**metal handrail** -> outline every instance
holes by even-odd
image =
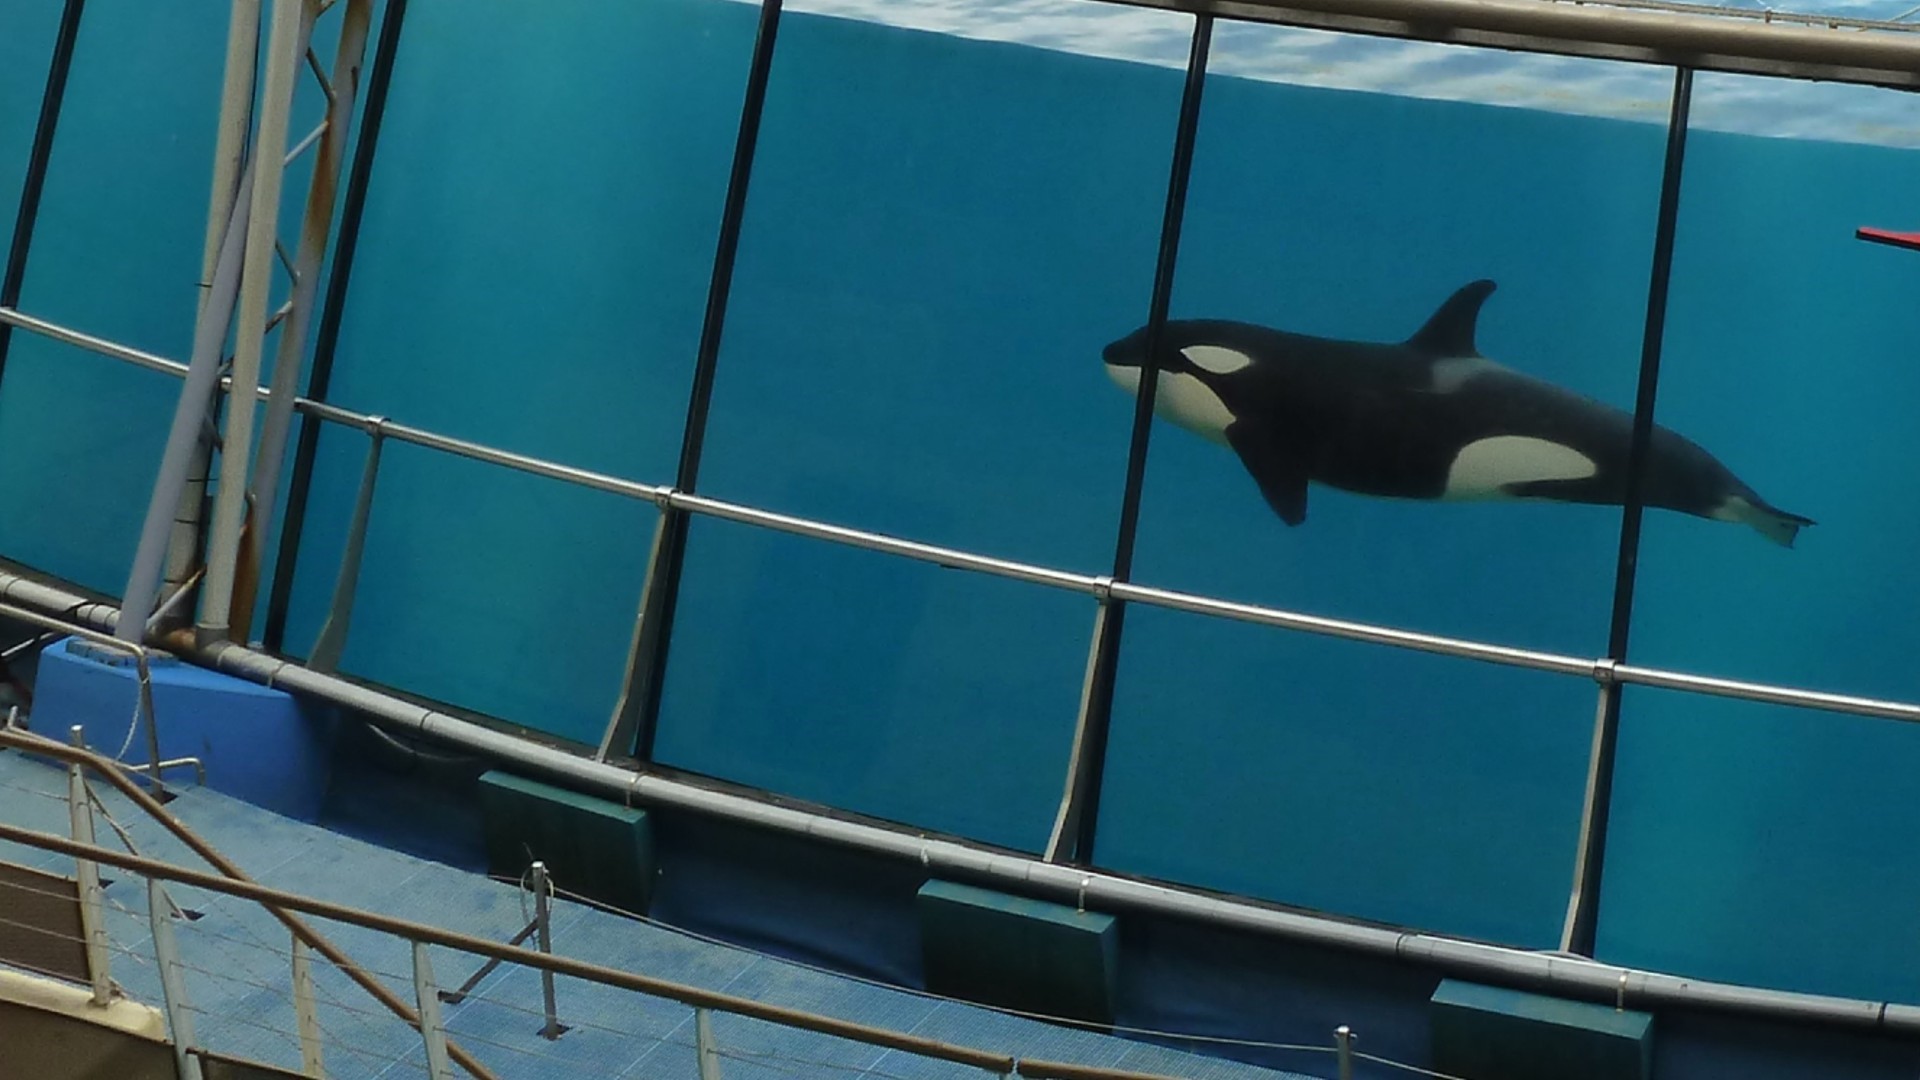
[[[144,719],[148,737],[149,759],[145,774],[155,790],[163,796],[167,795],[162,773],[164,767],[170,764],[161,760],[152,690],[151,663],[152,650],[141,644],[119,640],[115,636],[86,626],[72,620],[58,618],[33,609],[0,602],[0,616],[80,638],[96,645],[126,654],[132,658],[136,668],[137,693],[135,725]]]
[[[1036,1080],[1170,1080],[1163,1075],[1013,1056],[761,1001],[493,940],[154,859],[0,822],[0,840],[114,867],[153,880],[163,880],[260,904],[275,915],[296,912],[424,943],[706,1009],[980,1069],[1003,1076],[1017,1074]],[[11,743],[10,734],[0,730],[0,743]],[[75,752],[79,758],[96,758],[83,750]],[[86,766],[100,769],[98,760],[85,761]]]
[[[1635,684],[1708,696],[1920,723],[1920,704],[1695,674],[1402,629],[1205,596],[983,555],[752,507],[605,474],[422,429],[334,405],[297,398],[295,408],[318,419],[462,457],[697,514],[968,571],[1094,596],[1419,652],[1592,679],[1604,684]],[[152,370],[183,376],[187,366],[6,308],[0,308],[0,321]],[[258,397],[271,397],[264,387]]]

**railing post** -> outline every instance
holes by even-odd
[[[173,905],[160,879],[150,879],[148,890],[149,919],[157,963],[161,977],[163,996],[178,1074],[181,1080],[203,1080],[199,1059],[194,1052],[195,1037],[192,1014],[185,987],[171,915]]]
[[[350,521],[328,616],[313,647],[307,666],[312,670],[325,673],[336,671],[346,643],[385,437],[385,417],[374,417],[368,423],[369,445],[354,509]]]
[[[1352,1080],[1353,1072],[1353,1046],[1355,1038],[1351,1028],[1345,1024],[1335,1029],[1338,1080]]]
[[[103,919],[103,893],[97,864],[88,859],[76,859],[76,876],[80,889],[80,914],[92,992],[91,1004],[104,1007],[111,1001],[112,989],[108,941]],[[79,764],[69,764],[68,769],[68,794],[71,834],[76,842],[91,845],[96,843],[90,794],[82,768]],[[70,740],[74,746],[85,749],[83,727],[75,725],[70,728]]]
[[[1072,856],[1076,839],[1080,832],[1081,794],[1088,789],[1084,773],[1090,766],[1087,750],[1088,726],[1099,674],[1102,647],[1112,606],[1111,598],[1103,592],[1098,601],[1072,743],[1069,756],[1063,792],[1043,857],[1048,862],[1063,862]]]
[[[419,1019],[419,1026],[424,1042],[430,1080],[453,1080],[442,1017],[426,943],[415,941],[412,945],[413,971]]]
[[[658,607],[662,594],[660,570],[663,547],[668,531],[670,510],[662,504],[647,558],[638,608],[633,627],[628,661],[622,677],[622,690],[593,758],[603,763],[616,753],[632,753],[640,715],[651,691],[646,683],[655,673],[642,670],[653,654],[655,645],[653,638],[659,629]]]
[[[699,1080],[722,1080],[718,1048],[712,1032],[710,1010],[696,1007],[694,1011]]]
[[[547,869],[543,861],[534,861],[531,865],[532,884],[535,895],[535,921],[538,947],[543,954],[552,955],[549,896],[551,887]],[[541,1034],[547,1040],[556,1040],[565,1029],[558,1021],[553,971],[542,968],[541,973],[545,1021]]]
[[[325,1076],[322,1039],[318,1021],[309,947],[297,935],[293,935],[291,953],[291,979],[297,1030],[301,1052],[303,1076],[319,1079]]]

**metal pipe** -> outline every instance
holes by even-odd
[[[1744,1012],[1798,1021],[1920,1035],[1920,1006],[1866,1001],[1731,985],[1617,967],[1582,958],[1521,950],[1343,920],[1037,860],[1006,851],[808,811],[582,758],[230,643],[218,642],[196,652],[196,659],[219,671],[338,704],[403,733],[437,739],[568,785],[630,804],[645,803],[923,864],[934,874],[984,879],[1006,889],[1084,903],[1088,908],[1173,917],[1340,950],[1355,951],[1470,977],[1601,1001]],[[0,571],[0,598],[70,607],[76,617],[111,626],[112,608]],[[58,758],[65,747],[0,729],[0,745],[24,745]],[[241,876],[215,852],[196,850],[229,876]],[[109,777],[145,807],[152,800],[129,782]]]
[[[248,227],[245,206],[253,184],[253,169],[246,169],[231,208],[207,303],[198,314],[192,356],[177,401],[122,601],[122,608],[130,613],[119,636],[126,641],[139,641],[155,601],[169,542],[197,449],[203,444],[202,430],[210,405],[238,288]]]
[[[199,659],[221,671],[338,704],[407,734],[441,740],[568,786],[628,804],[645,804],[692,813],[925,865],[931,874],[983,880],[999,888],[1071,902],[1083,897],[1087,908],[1170,917],[1401,961],[1462,976],[1613,1003],[1625,975],[1632,1004],[1732,1010],[1801,1021],[1920,1034],[1920,1007],[1834,998],[1720,984],[1617,967],[1596,962],[1354,922],[1118,876],[1091,869],[1057,865],[992,848],[813,812],[589,760],[228,643],[217,643],[199,652]]]
[[[1146,326],[1146,363],[1136,391],[1111,577],[1122,582],[1131,576],[1158,385],[1158,360],[1168,318],[1212,36],[1213,16],[1202,14],[1195,17],[1184,86],[1171,153],[1170,170]],[[1104,618],[1097,623],[1092,662],[1075,740],[1063,819],[1071,819],[1074,829],[1050,846],[1049,857],[1084,865],[1092,862],[1115,685],[1126,612],[1125,601],[1113,600],[1109,592]]]
[[[1529,0],[1117,0],[1134,6],[1209,14],[1228,19],[1409,40],[1424,40],[1556,55],[1575,56],[1808,80],[1845,82],[1908,89],[1920,87],[1920,38],[1908,33],[1847,31],[1620,9],[1601,3],[1540,3]]]
[[[371,0],[348,0],[343,15],[331,82],[333,89],[310,182],[296,259],[289,316],[280,331],[271,390],[263,423],[252,483],[256,525],[247,536],[249,566],[262,566],[266,541],[276,506],[281,466],[290,429],[311,314],[326,253],[339,178],[350,137],[359,73],[371,22]],[[250,582],[230,615],[244,638],[252,620],[254,584]]]
[[[274,263],[285,152],[295,70],[305,47],[307,12],[304,0],[273,0],[264,89],[252,157],[253,183],[239,297],[232,379],[237,397],[228,408],[202,596],[198,632],[206,640],[228,637],[246,506],[247,477],[254,430],[253,400],[258,388]]]
[[[1683,66],[1676,71],[1664,161],[1632,427],[1608,641],[1608,659],[1618,664],[1627,658],[1641,532],[1645,511],[1646,467],[1650,455],[1693,86],[1691,70]],[[1603,688],[1584,797],[1573,901],[1563,934],[1562,949],[1582,955],[1592,955],[1596,936],[1622,695],[1616,686]]]
[[[783,0],[762,0],[745,88],[696,357],[674,487],[689,494],[696,489],[717,366],[754,161],[775,52]],[[674,506],[664,505],[666,519],[658,551],[649,555],[655,571],[646,596],[651,606],[641,616],[648,625],[648,652],[633,665],[632,680],[622,692],[637,703],[632,726],[634,753],[642,760],[651,760],[686,551],[690,520]]]
[[[77,859],[75,876],[80,900],[80,918],[91,987],[91,1003],[96,1006],[108,1006],[112,997],[109,943],[104,921],[104,898],[97,864],[87,859]],[[90,845],[95,843],[93,808],[82,767],[71,763],[68,767],[68,785],[67,798],[72,839]],[[69,731],[71,745],[85,748],[83,728],[74,724]]]
[[[1348,1025],[1340,1025],[1335,1031],[1338,1080],[1353,1080],[1353,1054],[1354,1034]]]
[[[173,904],[159,878],[150,876],[148,882],[149,927],[162,985],[163,1002],[167,1018],[171,1047],[176,1063],[176,1072],[180,1080],[202,1080],[191,1006],[188,997],[172,921]]]
[[[433,1080],[452,1080],[452,1072],[449,1060],[446,1033],[443,1023],[427,945],[416,939],[411,947],[413,978],[417,1004],[421,1019],[419,1030],[423,1038],[428,1076]]]
[[[534,925],[537,929],[537,946],[541,953],[552,954],[550,903],[552,890],[545,862],[536,860],[531,865],[531,878],[534,895]],[[541,976],[544,1013],[544,1022],[541,1035],[548,1040],[556,1040],[564,1030],[557,1017],[554,976],[552,972],[543,970]]]
[[[62,105],[84,7],[84,0],[66,0],[58,26],[42,98],[4,271],[0,271],[0,308],[14,308],[19,300]],[[11,340],[11,327],[0,323],[0,376],[3,376]]]
[[[328,394],[342,313],[356,254],[365,203],[406,8],[406,0],[387,0],[368,76],[361,131],[348,172],[326,294],[321,307],[308,380],[307,398],[322,402]],[[294,575],[300,548],[320,427],[309,415],[300,426],[263,634],[265,645],[276,652],[282,649]]]

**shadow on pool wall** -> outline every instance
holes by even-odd
[[[1178,70],[825,18],[800,9],[785,15],[717,378],[700,491],[756,506],[1096,575],[1110,568],[1133,406],[1101,370],[1100,349],[1145,320],[1181,80]],[[444,0],[412,2],[338,348],[332,398],[348,408],[645,482],[672,479],[755,20],[751,5],[684,0],[555,12],[535,26]],[[1552,946],[1566,903],[1595,693],[1591,683],[1135,607],[1127,620],[1095,862],[1113,870],[1522,946]],[[1851,240],[1855,225],[1909,223],[1920,160],[1887,149],[1695,132],[1683,200],[1659,419],[1710,449],[1769,499],[1818,521],[1789,552],[1734,524],[1648,513],[1632,657],[1688,670],[1912,699],[1911,450],[1909,359],[1920,259]],[[1216,77],[1209,80],[1172,313],[1366,341],[1403,340],[1467,281],[1499,282],[1478,321],[1479,349],[1508,366],[1623,407],[1634,395],[1664,133],[1661,126]],[[1088,598],[701,518],[693,526],[655,752],[662,764],[1029,852],[1044,842],[1061,786],[1094,614]],[[1902,725],[1628,690],[1599,951],[1607,961],[1861,997],[1914,999],[1910,784],[1916,734]],[[346,672],[580,743],[596,741],[616,698],[655,511],[640,503],[393,444],[374,509]],[[1155,422],[1134,577],[1241,601],[1585,656],[1604,652],[1620,513],[1605,506],[1414,503],[1312,488],[1305,524],[1285,526],[1231,451]],[[176,358],[188,347],[223,36],[218,25],[112,6],[89,13],[23,308]],[[0,499],[35,512],[0,516],[0,552],[92,587],[120,588],[175,383],[18,333],[0,396]],[[324,619],[367,440],[337,426],[322,439],[286,643],[304,654]],[[0,60],[48,47],[53,16],[4,0]],[[18,185],[32,110],[0,109],[0,185]],[[8,102],[36,97],[40,64],[0,71]],[[1260,48],[1270,30],[1235,28],[1218,49]]]
[[[1852,238],[1857,225],[1913,220],[1920,162],[1913,153],[1862,145],[1771,140],[1695,131],[1689,144],[1658,415],[1695,434],[1772,501],[1816,520],[1791,552],[1686,519],[1649,515],[1642,546],[1631,655],[1647,664],[1817,689],[1914,701],[1920,690],[1912,658],[1920,643],[1912,599],[1920,590],[1910,539],[1920,528],[1920,504],[1911,497],[1920,457],[1913,342],[1920,337],[1920,257]],[[1884,1000],[1920,998],[1920,916],[1907,901],[1920,887],[1920,812],[1910,779],[1920,767],[1920,728],[1889,721],[1632,689],[1625,696],[1600,946],[1603,958],[1730,980]],[[1704,102],[1750,90],[1751,78],[1700,76],[1695,95]],[[1851,87],[1861,98],[1892,92]]]

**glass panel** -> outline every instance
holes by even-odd
[[[1393,44],[1392,65],[1450,74],[1435,84],[1474,103],[1303,87],[1281,79],[1313,58],[1341,73],[1314,82],[1379,83],[1382,50],[1325,34],[1239,26],[1222,35],[1215,69],[1206,91],[1166,356],[1179,358],[1161,383],[1134,571],[1140,581],[1294,610],[1592,657],[1604,652],[1621,511],[1604,503],[1624,463],[1641,339],[1665,126],[1531,109],[1548,90],[1496,55],[1431,44]],[[1098,854],[1102,864],[1403,923],[1533,945],[1553,943],[1564,913],[1593,709],[1592,685],[1276,636],[1272,631],[1151,615],[1127,624]],[[1616,65],[1565,60],[1549,70],[1596,102],[1611,98]],[[1242,782],[1167,784],[1165,764],[1185,754],[1188,781],[1220,768]],[[1124,383],[1138,377],[1138,340],[1108,350]],[[1497,282],[1490,299],[1469,283]]]
[[[342,672],[507,720],[586,745],[598,743],[618,694],[644,569],[644,553],[658,514],[651,504],[507,470],[407,444],[388,442],[383,454]],[[312,641],[324,622],[364,461],[366,437],[336,430],[321,444],[315,468],[314,503],[341,512],[310,516],[302,563],[308,585],[290,619],[302,628],[301,643]]]
[[[1912,606],[1920,575],[1905,538],[1920,528],[1920,508],[1910,496],[1920,437],[1912,421],[1920,386],[1909,374],[1920,325],[1920,254],[1855,240],[1859,225],[1911,230],[1920,224],[1920,128],[1903,94],[1703,75],[1696,90],[1702,112],[1742,131],[1696,131],[1689,147],[1658,416],[1706,446],[1733,474],[1695,472],[1703,501],[1732,522],[1655,511],[1647,516],[1634,613],[1632,656],[1639,663],[1767,682],[1920,702],[1920,679],[1912,662],[1920,637]],[[1654,959],[1681,972],[1867,997],[1911,998],[1914,954],[1897,928],[1910,918],[1894,898],[1920,887],[1920,861],[1909,852],[1911,777],[1920,766],[1920,735],[1894,724],[1632,691],[1609,851],[1602,941],[1610,956]],[[1824,113],[1823,139],[1761,136],[1815,131],[1809,116]],[[1785,547],[1796,514],[1815,520]]]
[[[1913,1001],[1920,991],[1920,914],[1911,899],[1920,888],[1920,862],[1910,854],[1920,823],[1911,779],[1920,756],[1920,730],[1913,725],[1633,688],[1625,697],[1596,954],[1606,962],[1731,982],[1873,1000]]]
[[[1582,680],[1293,633],[1135,605],[1127,615],[1096,852],[1103,867],[1344,914],[1535,947],[1553,946],[1568,897],[1597,688]]]
[[[512,3],[416,2],[410,5],[375,165],[333,374],[332,401],[421,427],[620,476],[665,483],[673,476],[754,26],[752,7],[701,0],[571,6],[530,21]],[[389,447],[358,610],[389,612],[357,619],[345,666],[357,674],[584,742],[597,742],[616,698],[655,515],[651,508],[439,454]],[[364,451],[364,436],[328,429],[287,630],[290,647],[308,649],[324,619]]]
[[[1090,598],[717,521],[694,521],[655,751],[656,761],[834,806],[1033,852],[1044,846],[1060,794],[1094,614]]]
[[[1092,360],[1115,326],[1137,318],[1148,302],[1181,78],[1177,70],[826,17],[790,7],[782,19],[700,484],[715,496],[971,550],[1088,570],[1109,566],[1126,451],[1128,406],[1110,393]],[[1044,844],[1060,794],[1094,611],[1089,599],[911,565],[758,532],[697,523],[682,591],[655,757],[663,763],[943,831],[1034,850]],[[936,4],[888,5],[891,19],[943,18]],[[1188,17],[1148,12],[1152,24],[1190,29]],[[1085,4],[1132,26],[1140,13]]]
[[[968,40],[816,15],[790,7],[781,25],[700,482],[709,494],[791,512],[993,554],[1090,570],[1110,565],[1127,431],[1090,361],[1114,325],[1139,317],[1150,290],[1180,78],[1165,68],[1086,58],[1048,49]],[[827,507],[805,495],[857,488],[864,498]],[[1155,21],[1190,27],[1187,17],[1156,13]]]
[[[221,5],[162,6],[114,3],[90,8],[82,24],[20,307],[26,312],[164,355],[183,358],[189,352],[199,276],[228,11]],[[0,551],[38,569],[117,594],[123,587],[179,386],[178,381],[16,331],[0,396],[0,504],[25,510],[0,516]],[[27,64],[34,82],[45,80],[45,54]],[[9,223],[15,203],[0,203]]]

